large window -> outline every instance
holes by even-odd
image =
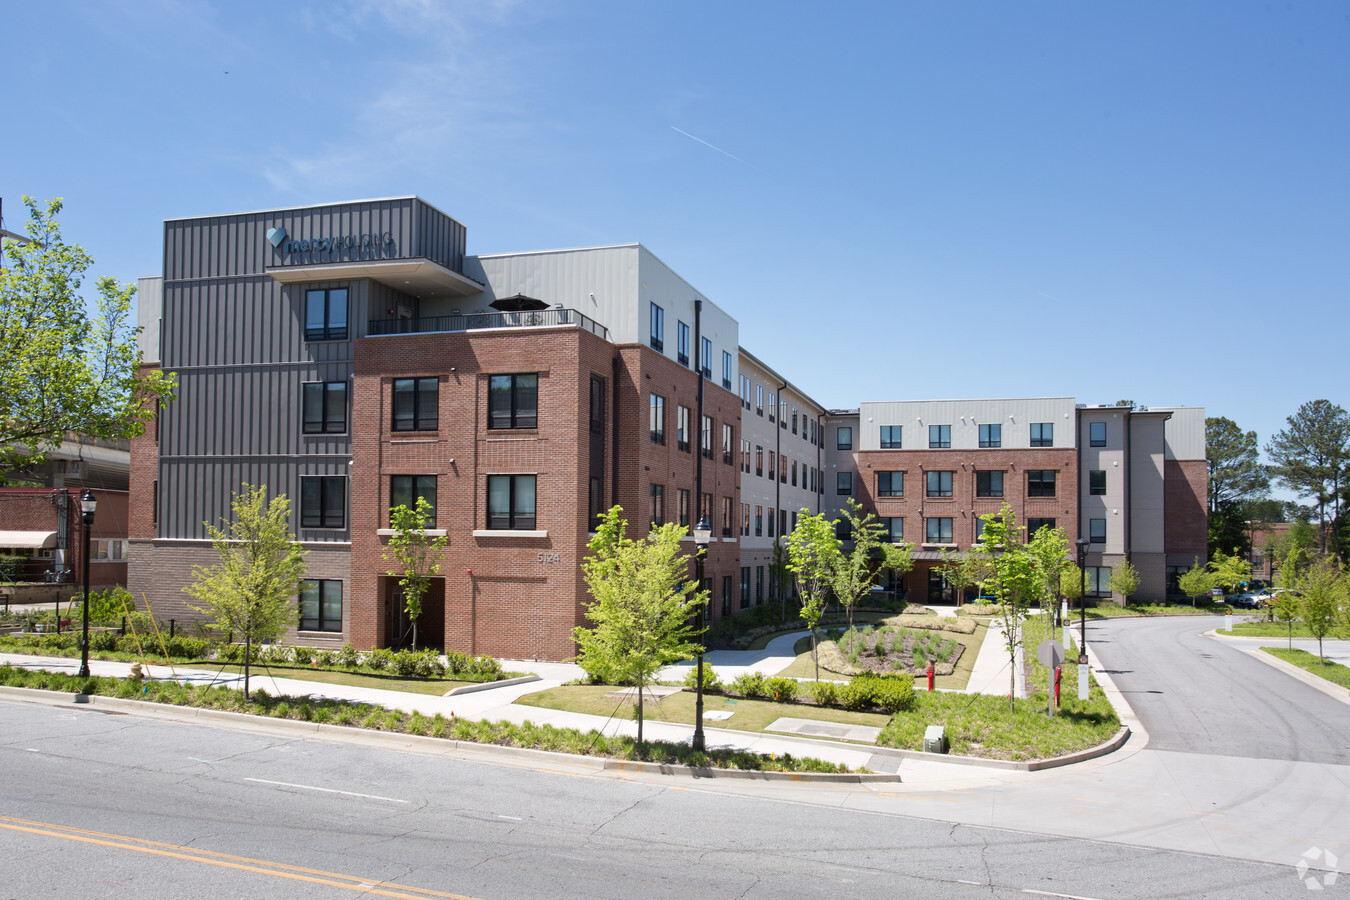
[[[588,499],[588,531],[594,531],[604,512],[602,478],[593,476],[589,478]]]
[[[883,530],[881,536],[881,541],[895,544],[903,541],[903,531],[904,519],[900,517],[883,517],[878,520],[881,525]]]
[[[336,580],[301,579],[299,593],[300,631],[342,632],[342,581]]]
[[[425,499],[430,508],[430,514],[422,527],[430,529],[435,528],[436,514],[436,500],[437,478],[433,475],[392,475],[390,483],[390,509],[400,506],[416,509],[418,498]]]
[[[1049,447],[1053,446],[1053,423],[1032,423],[1030,427],[1030,445],[1033,447]]]
[[[757,538],[763,536],[763,508],[761,504],[754,507],[754,534]]]
[[[732,355],[725,350],[722,355],[722,379],[723,387],[729,390],[731,389],[731,377],[733,366]]]
[[[1027,474],[1028,480],[1027,497],[1056,497],[1056,470],[1028,470]]]
[[[589,424],[590,432],[596,434],[603,434],[605,419],[605,380],[593,374],[590,379],[590,401]]]
[[[656,304],[651,302],[650,307],[650,346],[659,351],[663,351],[664,322],[664,309]]]
[[[438,426],[438,378],[432,377],[393,379],[393,410],[392,431],[435,431]]]
[[[709,416],[702,416],[701,425],[700,445],[703,457],[709,459],[713,459],[713,419]]]
[[[664,486],[659,484],[650,484],[650,528],[656,528],[665,523],[664,506]]]
[[[1004,497],[1004,472],[1000,470],[978,470],[976,474],[976,497]]]
[[[1001,424],[981,424],[979,427],[979,444],[980,448],[997,448],[1001,447]]]
[[[489,428],[498,429],[514,428],[521,429],[532,429],[537,427],[538,398],[538,375],[533,373],[523,374],[495,375],[490,377],[490,393]]]
[[[691,492],[687,489],[678,489],[678,524],[686,527],[690,527]]]
[[[902,449],[902,426],[896,425],[883,425],[880,429],[880,449]]]
[[[1112,594],[1109,583],[1112,570],[1111,567],[1095,567],[1089,566],[1084,569],[1086,577],[1086,596],[1096,598],[1110,598]]]
[[[653,392],[650,396],[650,439],[652,443],[665,444],[664,408],[665,404],[665,398]]]
[[[768,420],[771,422],[775,422],[776,418],[777,402],[775,393],[770,390],[767,395],[766,405],[768,409]]]
[[[953,519],[949,517],[927,518],[926,523],[926,543],[949,544],[953,542],[952,529]]]
[[[689,326],[681,321],[677,321],[677,358],[679,363],[689,367],[689,352],[690,348],[689,341],[690,335]]]
[[[345,433],[347,429],[347,383],[343,381],[320,383],[306,383],[302,385],[303,430],[304,434],[338,434]]]
[[[677,449],[684,452],[690,452],[691,428],[691,408],[681,405],[677,405]]]
[[[853,476],[852,472],[837,472],[837,495],[851,495],[853,486]]]
[[[712,378],[712,371],[711,361],[713,350],[712,343],[709,338],[703,337],[700,342],[701,354],[700,362],[703,376],[706,378]]]
[[[722,520],[721,529],[722,537],[729,538],[733,536],[734,516],[734,502],[733,498],[724,496],[722,499]]]
[[[953,496],[953,471],[927,471],[926,476],[926,496],[940,498]]]
[[[1056,527],[1056,518],[1040,518],[1032,517],[1027,519],[1027,536],[1029,541],[1042,527],[1048,527],[1052,529]]]
[[[535,530],[536,518],[536,475],[488,475],[487,529],[492,530]]]
[[[734,465],[734,448],[735,444],[734,429],[731,424],[724,423],[722,430],[722,458],[724,463],[728,465]]]
[[[731,614],[732,606],[732,576],[728,575],[723,575],[722,582],[722,614],[725,616]]]
[[[763,463],[763,446],[757,444],[755,447],[755,474],[759,477],[763,477],[764,470]]]
[[[764,413],[764,391],[763,386],[757,384],[755,387],[755,410],[757,415],[762,417]]]
[[[301,496],[301,528],[341,529],[345,527],[346,478],[342,476],[300,476]]]
[[[348,339],[348,292],[346,288],[332,288],[330,289],[311,289],[306,292],[305,337],[306,341],[337,340]]]
[[[902,497],[904,493],[904,471],[879,471],[877,475],[877,493],[879,497]]]
[[[932,449],[945,449],[950,448],[950,433],[951,425],[929,425],[929,447]]]
[[[1106,543],[1106,519],[1102,518],[1098,519],[1089,519],[1089,539],[1091,543]]]
[[[1107,426],[1106,422],[1089,422],[1090,447],[1103,447],[1107,446]]]
[[[853,445],[852,436],[852,426],[838,426],[836,433],[836,442],[837,450],[847,451],[852,449]]]
[[[1106,495],[1106,470],[1090,470],[1090,495]]]

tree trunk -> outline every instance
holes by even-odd
[[[244,667],[244,697],[246,703],[249,695],[250,663],[251,651],[251,633],[246,631],[246,647]]]
[[[819,683],[819,670],[817,646],[817,634],[814,628],[812,630],[812,654],[815,671],[815,680]]]
[[[637,745],[640,756],[641,754],[643,739],[643,723],[644,717],[643,698],[644,686],[640,678],[637,687],[638,692],[637,701]]]

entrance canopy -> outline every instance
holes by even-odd
[[[16,531],[0,530],[0,547],[7,548],[38,549],[55,548],[57,533],[53,531]]]

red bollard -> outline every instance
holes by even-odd
[[[927,666],[926,670],[927,680],[927,686],[928,692],[932,692],[934,689],[934,685],[935,669],[933,663],[930,661]]]
[[[1054,700],[1056,708],[1060,706],[1060,697],[1062,673],[1062,666],[1055,666],[1054,691]]]

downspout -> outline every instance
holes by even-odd
[[[611,507],[618,503],[619,483],[619,438],[620,434],[619,411],[620,407],[619,403],[620,395],[619,379],[621,363],[620,353],[616,350],[612,360],[611,373],[612,401],[610,418],[611,422]]]
[[[786,387],[787,382],[783,382],[776,391],[779,407],[777,419],[775,448],[780,472],[786,470],[786,465],[783,461],[781,447],[781,436],[784,426],[782,412],[786,407],[782,392]],[[778,472],[774,472],[775,484],[775,508],[781,511],[781,479]],[[780,526],[774,544],[778,545],[778,540],[782,535],[782,530]],[[783,524],[781,516],[779,524]]]
[[[822,499],[824,491],[823,474],[823,446],[825,439],[824,421],[817,416],[817,457],[815,469],[818,475],[818,489],[815,493],[816,508],[816,514],[820,514],[822,510]]]
[[[695,426],[698,430],[695,478],[695,504],[697,512],[695,523],[703,514],[702,504],[703,500],[702,484],[703,480],[703,442],[704,398],[704,368],[702,364],[701,316],[702,300],[697,297],[694,301],[695,320],[694,327],[694,358],[698,381],[696,420]]]

